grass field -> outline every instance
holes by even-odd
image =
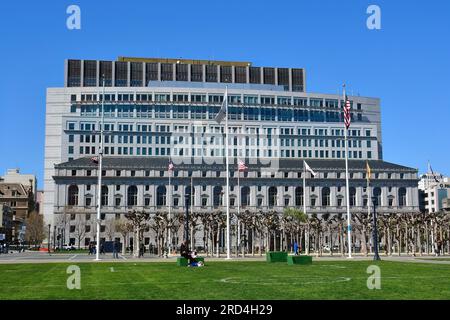
[[[358,261],[316,262],[309,266],[289,266],[283,263],[271,264],[264,262],[210,262],[203,268],[176,267],[175,263],[77,263],[81,271],[81,290],[69,290],[66,286],[67,277],[66,268],[71,264],[63,263],[31,264],[0,264],[0,299],[195,299],[288,299],[431,299],[450,299],[450,265],[391,262],[382,261],[377,263],[381,270],[381,290],[368,290],[366,283],[369,275],[366,271],[372,261]]]

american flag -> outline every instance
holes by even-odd
[[[228,103],[228,97],[227,88],[224,95],[224,99],[220,109],[218,113],[215,117],[215,121],[219,124],[229,115],[227,115]]]
[[[436,176],[436,175],[433,170],[430,164],[429,165],[429,169],[431,172],[432,176],[436,183],[440,183],[440,182]]]
[[[344,121],[346,128],[346,129],[350,129],[349,128],[351,124],[351,115],[350,111],[351,109],[351,105],[350,101],[346,95],[346,99],[344,109]]]
[[[173,171],[174,169],[175,168],[173,163],[172,160],[169,160],[168,169],[168,171]]]
[[[99,159],[98,158],[97,156],[93,157],[92,156],[91,160],[93,163],[98,164]]]
[[[238,170],[242,172],[243,171],[247,170],[248,168],[245,164],[245,162],[241,160],[239,160],[238,163]]]

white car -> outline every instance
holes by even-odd
[[[64,246],[63,244],[62,250],[66,250],[70,251],[71,250],[75,250],[75,247],[71,245],[65,244]]]

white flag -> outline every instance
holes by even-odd
[[[218,113],[215,118],[215,120],[219,125],[227,115],[227,95],[227,91],[226,89],[223,102],[221,107]]]
[[[312,170],[310,166],[305,162],[307,161],[304,161],[304,165],[306,170],[310,172],[313,176],[316,176],[317,173]]]

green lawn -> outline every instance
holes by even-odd
[[[81,270],[81,290],[68,290],[66,286],[68,263],[26,264],[0,264],[0,300],[9,299],[235,299],[450,299],[450,265],[389,262],[383,261],[376,263],[381,269],[381,290],[369,290],[366,285],[367,277],[366,268],[373,263],[368,261],[315,262],[309,266],[289,266],[283,263],[270,264],[265,262],[209,262],[202,268],[177,267],[175,263],[77,263]]]

